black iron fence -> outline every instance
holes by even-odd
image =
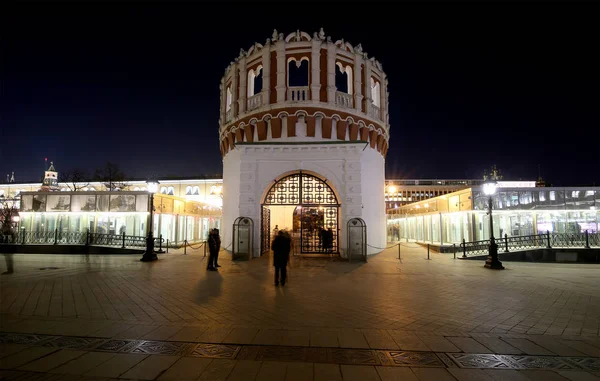
[[[530,249],[557,248],[600,248],[600,233],[589,233],[586,231],[582,233],[552,233],[548,232],[532,235],[508,237],[507,233],[503,238],[495,239],[499,253],[505,252],[505,253]],[[487,254],[489,250],[490,240],[486,240],[467,242],[463,241],[460,245],[464,257]]]
[[[85,232],[62,232],[57,229],[53,231],[41,232],[36,232],[21,230],[20,232],[10,235],[4,235],[0,236],[0,244],[9,244],[32,245],[40,244],[51,245],[71,245],[108,246],[126,248],[142,248],[146,247],[146,237],[142,236],[133,236],[124,234],[105,234]],[[154,238],[156,247],[161,247],[164,240],[161,236]]]

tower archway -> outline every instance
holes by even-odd
[[[284,176],[274,182],[265,193],[262,200],[261,227],[261,254],[269,251],[275,228],[288,230],[291,234],[294,242],[295,254],[317,254],[321,253],[334,254],[339,254],[339,225],[340,205],[339,198],[334,190],[326,180],[308,172],[298,171]]]

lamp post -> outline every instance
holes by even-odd
[[[150,180],[147,182],[147,186],[149,194],[149,204],[150,212],[148,228],[148,235],[146,239],[146,250],[140,260],[143,261],[153,261],[158,259],[156,254],[154,251],[153,223],[153,215],[154,207],[153,198],[158,189],[159,182],[155,180]]]
[[[496,269],[500,270],[504,268],[502,264],[498,258],[498,246],[495,241],[493,227],[493,219],[492,212],[493,200],[493,196],[496,191],[497,181],[493,178],[485,181],[483,185],[483,190],[484,194],[488,196],[488,212],[490,224],[489,223],[490,235],[490,239],[489,252],[488,257],[485,263],[485,268]]]

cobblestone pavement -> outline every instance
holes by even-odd
[[[0,273],[12,262],[13,272],[0,276],[0,379],[47,380],[137,379],[144,380],[466,380],[600,380],[600,309],[598,265],[521,263],[505,262],[506,271],[483,269],[483,263],[453,259],[453,255],[432,253],[428,261],[426,250],[410,243],[401,245],[401,261],[396,247],[373,257],[366,263],[350,263],[324,258],[292,259],[285,287],[273,286],[273,271],[268,256],[247,262],[232,262],[227,254],[221,253],[219,272],[207,272],[202,250],[162,254],[158,262],[144,263],[131,256],[99,256],[14,254],[0,258]]]

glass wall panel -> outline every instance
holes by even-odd
[[[142,195],[136,195],[136,206],[135,208],[137,212],[148,212],[149,210],[149,197],[150,196],[141,194]]]
[[[70,210],[70,195],[65,195],[56,194],[52,195],[47,195],[47,212],[61,212]]]
[[[114,195],[110,195],[110,212],[136,212],[136,206],[135,195],[128,194],[124,194],[116,195],[112,194]]]
[[[546,212],[542,212],[536,213],[537,227],[538,234],[543,233],[550,232],[561,233],[565,233],[566,227],[566,213],[561,211],[550,211]]]
[[[431,215],[431,228],[432,226],[431,233],[431,241],[436,242],[440,242],[440,230],[441,232],[440,219],[441,215]]]
[[[195,241],[194,230],[194,217],[192,216],[187,216],[186,218],[187,222],[186,231],[186,235],[185,239],[189,241]]]
[[[96,210],[100,212],[108,212],[109,210],[109,195],[98,195],[97,197],[97,201]]]
[[[90,211],[96,211],[96,195],[88,195],[82,194],[84,195],[71,195],[71,212]]]

